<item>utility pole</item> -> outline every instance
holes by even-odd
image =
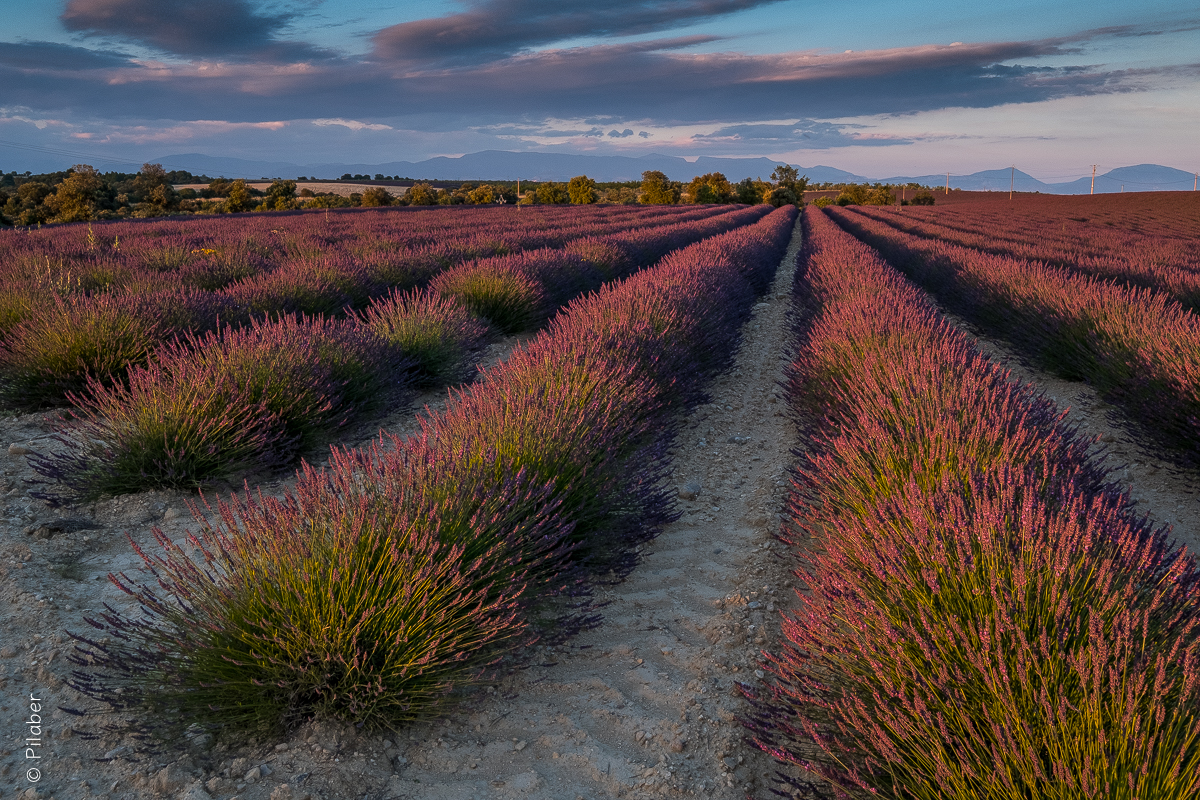
[[[1013,198],[1013,194],[1015,186],[1015,165],[1012,165],[1010,175],[1010,202]]]
[[[1194,173],[1194,184],[1193,191],[1197,191],[1197,183],[1200,182],[1200,172],[1196,172],[1198,173]]]
[[[1095,176],[1097,165],[1092,165],[1092,170],[1091,187],[1090,194],[1094,195],[1094,188]]]
[[[948,195],[949,191],[949,180],[950,174],[948,171],[946,174],[946,183],[945,194]]]

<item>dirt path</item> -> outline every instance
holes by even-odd
[[[193,524],[186,512],[183,492],[152,492],[54,511],[27,496],[24,448],[42,446],[49,432],[40,415],[0,419],[0,717],[6,725],[0,760],[0,797],[110,798],[181,797],[190,800],[493,799],[716,798],[768,797],[775,765],[745,744],[737,718],[744,708],[735,683],[754,680],[758,651],[776,646],[778,611],[792,601],[791,578],[772,535],[777,529],[797,434],[778,395],[790,333],[787,319],[796,239],[775,282],[747,323],[733,368],[710,386],[711,402],[693,411],[675,447],[673,480],[684,514],[644,550],[642,562],[627,580],[602,591],[604,623],[558,648],[541,648],[525,668],[503,676],[440,719],[386,736],[330,724],[306,726],[284,740],[241,749],[195,747],[192,751],[135,755],[132,741],[106,735],[91,741],[69,733],[79,722],[57,709],[87,703],[64,686],[67,630],[84,631],[83,618],[106,602],[128,607],[104,576],[138,565],[123,533],[145,544],[155,524],[178,540]],[[1134,496],[1190,546],[1200,541],[1195,514],[1197,475],[1178,471],[1139,444],[1085,386],[1054,379],[1025,365],[999,343],[981,337],[986,353],[1046,390],[1088,432],[1105,435],[1109,462],[1127,465]],[[30,693],[46,702],[39,761],[24,758]],[[416,427],[411,407],[379,422],[399,434]],[[515,342],[493,344],[484,362],[501,360]],[[441,406],[447,392],[440,390],[418,398],[417,405]],[[43,780],[32,785],[25,774],[31,763],[40,765]],[[277,480],[263,487],[268,493],[282,491],[291,481]],[[364,428],[346,443],[365,444],[372,431]]]
[[[771,290],[753,310],[734,367],[711,386],[711,403],[694,410],[675,448],[674,478],[684,515],[648,547],[631,578],[602,592],[605,622],[557,649],[536,651],[530,666],[505,676],[442,719],[387,737],[329,724],[307,726],[284,741],[236,751],[217,748],[136,756],[134,742],[105,735],[92,742],[69,734],[71,725],[96,731],[97,723],[67,717],[57,707],[88,704],[64,685],[70,644],[64,630],[84,631],[83,617],[107,604],[130,607],[104,576],[138,566],[123,533],[145,545],[155,524],[177,540],[192,526],[182,492],[149,492],[71,509],[52,510],[27,496],[24,449],[45,447],[50,430],[40,414],[0,420],[0,439],[15,444],[4,463],[9,494],[0,535],[0,576],[7,605],[0,608],[10,644],[0,651],[1,712],[15,732],[0,767],[5,792],[56,798],[171,796],[252,800],[363,798],[574,798],[688,796],[739,798],[763,789],[774,766],[743,743],[736,681],[752,679],[758,653],[777,629],[775,604],[786,602],[788,575],[771,551],[796,435],[776,395],[789,331],[786,320],[797,237]],[[48,702],[42,781],[31,785],[19,737],[30,691]],[[398,434],[416,427],[410,410],[380,421]],[[503,342],[485,353],[485,364],[501,360],[515,342]],[[416,400],[435,409],[444,403],[444,389]],[[282,491],[291,481],[274,481],[262,487],[267,494]],[[370,430],[353,434],[347,444],[365,444]]]

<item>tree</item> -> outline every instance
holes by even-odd
[[[296,194],[296,181],[274,180],[267,191],[265,199],[256,210],[264,211],[277,210],[289,210],[297,208],[299,204]]]
[[[560,183],[552,182],[538,184],[536,191],[536,198],[539,204],[566,204],[570,202],[570,196],[567,191],[567,187]]]
[[[362,193],[361,205],[365,207],[380,207],[393,205],[393,199],[390,193],[386,191],[383,187],[370,187]]]
[[[497,200],[497,191],[490,185],[485,184],[478,187],[470,189],[466,192],[467,203],[483,205],[495,203]]]
[[[734,195],[737,202],[749,205],[753,205],[765,202],[773,189],[772,185],[759,179],[745,178],[734,186]]]
[[[59,222],[73,222],[93,219],[95,215],[96,205],[104,186],[99,173],[89,165],[80,164],[72,167],[70,173],[58,186],[56,192],[44,201]]]
[[[733,188],[725,176],[718,172],[714,172],[695,177],[689,184],[686,192],[691,202],[701,204],[724,203],[730,202],[733,196]]]
[[[643,172],[639,200],[643,204],[675,204],[679,202],[681,193],[678,185],[670,181],[663,172],[655,170]]]
[[[431,185],[427,183],[416,183],[406,192],[405,197],[410,205],[419,206],[438,205],[438,200],[437,194]]]
[[[141,217],[159,216],[177,210],[179,206],[179,196],[175,191],[169,175],[160,164],[147,164],[143,165],[142,169],[134,180],[134,192],[142,198],[135,215]]]
[[[251,199],[249,190],[244,179],[237,179],[231,183],[226,191],[226,199],[223,205],[223,210],[229,213],[237,213],[251,210]]]
[[[808,184],[807,176],[798,177],[798,170],[794,167],[784,164],[776,167],[772,173],[771,179],[776,182],[777,188],[788,189],[795,199],[783,201],[786,195],[779,195],[780,202],[768,200],[778,207],[785,204],[793,203],[799,206],[803,206],[803,196]]]
[[[766,201],[777,208],[787,205],[801,205],[800,200],[792,189],[786,186],[777,186],[769,191]]]
[[[596,182],[585,175],[581,175],[572,178],[568,184],[568,193],[571,204],[593,204],[597,202],[598,198],[598,194],[596,190]]]

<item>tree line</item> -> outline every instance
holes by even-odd
[[[394,195],[385,186],[372,186],[346,196],[306,188],[292,180],[274,180],[266,190],[258,190],[242,179],[209,178],[184,171],[167,171],[159,164],[145,164],[138,173],[101,173],[90,165],[79,164],[66,171],[41,175],[0,173],[0,224],[24,226],[94,220],[152,217],[183,214],[206,214],[350,207],[517,204],[522,205],[595,204],[732,204],[800,205],[808,182],[793,166],[781,165],[774,170],[769,181],[748,178],[733,184],[719,171],[697,176],[688,183],[673,181],[660,171],[644,171],[641,181],[599,183],[583,174],[565,182],[524,182],[524,191],[518,192],[519,182],[464,183],[457,188],[436,188],[429,182],[416,182],[406,191]],[[175,189],[175,184],[208,182],[207,189]],[[388,176],[376,175],[375,180],[388,180]]]

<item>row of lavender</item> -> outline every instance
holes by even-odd
[[[1200,252],[1193,242],[1160,236],[1149,236],[1109,230],[1079,232],[1073,220],[1071,232],[1066,232],[1066,219],[1045,218],[1037,228],[1014,228],[1011,219],[994,208],[979,206],[971,213],[947,214],[932,218],[928,214],[862,207],[854,211],[904,232],[998,255],[1039,262],[1102,278],[1119,284],[1153,289],[1168,294],[1194,313],[1200,308]],[[1063,222],[1061,231],[1054,223]]]
[[[243,327],[268,316],[276,319],[289,313],[339,317],[344,310],[362,309],[391,290],[419,287],[483,252],[459,247],[479,233],[468,221],[475,215],[467,212],[460,217],[467,222],[436,252],[398,251],[390,263],[396,270],[380,272],[377,265],[338,251],[300,259],[220,290],[175,289],[139,294],[129,289],[82,294],[62,299],[51,293],[30,293],[39,300],[21,305],[22,318],[0,342],[0,398],[16,408],[31,409],[65,403],[68,392],[82,392],[90,377],[107,386],[122,378],[131,366],[149,366],[157,350],[175,338],[202,335],[223,326]],[[565,232],[513,239],[503,247],[495,240],[493,249],[523,251],[521,247],[553,241],[566,241],[565,248],[537,248],[541,253],[571,252],[572,247],[587,249],[592,238],[618,235],[636,249],[638,236],[658,241],[671,230],[719,232],[736,225],[746,215],[735,211],[682,217],[656,214],[647,221],[633,214],[598,224],[583,215],[564,220]],[[663,253],[637,254],[639,262],[648,264]],[[371,219],[359,213],[354,219]],[[418,219],[411,213],[400,218]],[[454,258],[446,254],[457,248]]]
[[[535,614],[580,623],[579,611],[545,605],[552,594],[580,597],[591,575],[632,567],[632,547],[675,513],[661,480],[680,411],[698,400],[705,380],[729,361],[732,341],[756,297],[766,289],[794,228],[795,208],[785,207],[750,225],[672,253],[657,266],[575,301],[542,334],[429,417],[412,438],[384,437],[367,451],[338,450],[326,471],[305,468],[294,491],[279,501],[247,494],[218,505],[215,521],[202,523],[188,554],[161,535],[162,555],[142,554],[153,575],[145,582],[114,578],[145,610],[140,618],[111,611],[90,622],[107,638],[84,641],[73,686],[170,733],[198,723],[235,735],[284,728],[315,715],[393,727],[430,712],[454,688],[469,684],[502,654],[531,639]]]
[[[766,751],[836,787],[838,796],[865,794],[932,800],[979,798],[1189,798],[1200,792],[1200,601],[1194,560],[1134,512],[1051,401],[991,362],[873,251],[810,208],[797,291],[800,341],[788,386],[791,404],[811,426],[813,448],[798,473],[789,508],[790,534],[799,551],[802,609],[782,623],[786,646],[769,660],[773,689],[754,696],[756,740]]]
[[[904,233],[868,217],[839,210],[832,215],[842,226],[881,251],[890,263],[935,294],[953,310],[1013,341],[1067,379],[1085,379],[1144,424],[1147,432],[1189,464],[1200,463],[1200,318],[1166,295],[1149,290],[1116,285],[1064,269],[997,255]]]
[[[202,336],[188,335],[158,348],[147,366],[130,366],[125,377],[106,384],[89,376],[86,393],[67,395],[75,405],[55,452],[31,457],[32,467],[55,485],[44,497],[87,498],[160,487],[190,488],[249,472],[267,472],[287,465],[351,420],[397,402],[413,383],[453,382],[462,375],[466,360],[493,329],[510,334],[542,327],[554,311],[584,293],[650,265],[670,251],[762,217],[766,207],[755,207],[713,218],[582,240],[563,250],[537,250],[465,263],[440,274],[426,290],[393,294],[346,321],[290,315],[241,328],[225,327]]]

